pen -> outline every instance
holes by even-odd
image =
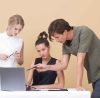
[[[36,66],[33,67],[26,70],[28,71],[32,69],[37,68]]]
[[[15,54],[13,53],[9,55],[8,58],[13,55]]]
[[[18,51],[14,52],[8,56],[8,58],[15,54],[15,53]]]

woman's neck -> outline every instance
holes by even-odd
[[[50,55],[46,58],[42,59],[42,63],[45,64],[46,64],[50,61],[51,57]]]

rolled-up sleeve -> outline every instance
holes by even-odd
[[[67,44],[63,44],[62,48],[62,52],[63,56],[65,54],[70,54],[70,52],[67,46],[65,45]]]

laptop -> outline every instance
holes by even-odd
[[[1,91],[25,91],[26,90],[25,81],[25,77],[24,68],[18,67],[20,68],[13,68],[15,67],[11,68],[1,68],[0,66],[0,87]]]

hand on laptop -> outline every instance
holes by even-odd
[[[26,91],[29,90],[31,90],[31,86],[26,85]]]

